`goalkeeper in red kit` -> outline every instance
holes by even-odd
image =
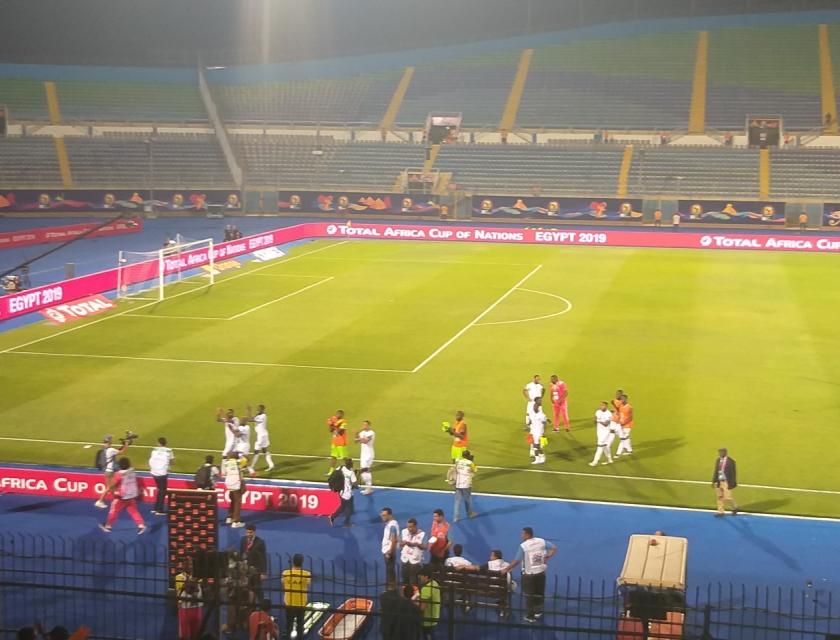
[[[550,392],[553,408],[553,430],[559,433],[559,423],[561,416],[563,420],[565,431],[570,433],[570,425],[567,400],[568,394],[568,389],[566,383],[560,380],[556,374],[551,376]]]

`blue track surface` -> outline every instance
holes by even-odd
[[[698,606],[710,600],[717,606],[750,603],[756,588],[772,586],[796,601],[803,592],[824,602],[834,590],[840,595],[840,566],[829,560],[840,539],[840,521],[741,514],[736,517],[714,518],[711,511],[588,503],[559,500],[477,495],[474,502],[480,516],[453,525],[451,538],[464,545],[464,555],[475,562],[485,562],[491,548],[501,548],[508,559],[515,555],[522,526],[532,526],[537,534],[554,542],[560,548],[549,569],[548,592],[576,590],[579,578],[599,592],[603,580],[608,593],[622,566],[628,537],[631,533],[650,533],[657,529],[689,539],[688,585],[690,602]],[[246,512],[246,521],[254,522],[272,554],[302,553],[314,559],[359,565],[354,570],[371,575],[380,558],[381,525],[378,515],[380,508],[389,505],[402,525],[408,517],[416,517],[422,528],[429,528],[432,510],[439,507],[451,514],[453,499],[449,492],[391,489],[379,489],[370,497],[357,495],[353,528],[330,527],[324,518],[279,515],[265,512]],[[88,501],[52,499],[8,494],[0,496],[0,519],[3,531],[48,536],[57,534],[76,540],[106,540],[118,546],[155,543],[162,550],[167,538],[162,519],[149,515],[147,504],[141,508],[147,521],[152,525],[148,535],[140,539],[128,517],[123,515],[108,538],[96,528],[105,515]],[[221,548],[237,545],[243,531],[222,527]],[[101,575],[97,587],[116,583],[119,576]],[[3,602],[8,624],[11,613],[7,591]],[[161,617],[161,637],[165,637],[164,626],[172,623]],[[544,633],[521,637],[555,637]],[[275,604],[280,598],[276,590],[271,594]],[[480,638],[482,634],[461,636]],[[729,584],[737,585],[730,594]]]

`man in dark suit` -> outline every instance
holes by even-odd
[[[719,449],[719,457],[716,459],[712,478],[712,485],[716,488],[717,504],[716,518],[724,516],[725,510],[725,503],[730,502],[733,516],[738,513],[738,506],[732,494],[733,489],[737,486],[736,473],[736,461],[729,456],[726,447]]]
[[[257,602],[261,602],[262,598],[262,581],[267,578],[267,557],[266,546],[264,540],[256,536],[256,528],[254,524],[249,523],[246,528],[246,536],[240,540],[240,554],[254,570],[254,583],[252,587]]]

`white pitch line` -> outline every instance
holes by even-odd
[[[416,373],[443,351],[490,312],[532,276],[544,266],[541,264],[535,267],[525,276],[509,289],[500,297],[460,330],[413,369],[411,373]]]
[[[170,363],[260,367],[271,368],[289,368],[312,369],[343,371],[397,373],[412,373],[408,370],[331,366],[277,363],[233,361],[224,361],[197,359],[185,359],[138,356],[130,356],[99,354],[89,354],[27,351],[16,350],[8,352],[9,355],[21,355],[55,357],[119,360]]]
[[[698,480],[634,476],[539,469],[479,465],[479,470],[494,470],[582,477],[684,484],[710,486],[710,482]],[[840,491],[766,485],[743,484],[739,483],[739,487],[779,491],[833,495],[840,495]],[[30,442],[52,444],[85,445],[100,445],[102,442],[95,442],[41,439],[0,436],[0,441]],[[426,462],[422,461],[382,460],[376,459],[377,463],[451,468],[451,463]],[[286,454],[272,452],[272,456],[283,458],[323,460],[324,455],[298,454]],[[199,453],[217,453],[219,449],[172,447],[176,451],[185,451]],[[579,501],[573,499],[544,497],[536,499],[552,500]],[[154,449],[149,445],[131,445],[135,448]],[[406,490],[428,491],[422,488],[406,488]],[[689,507],[669,507],[676,509],[695,510]],[[623,503],[604,502],[604,504],[621,504]],[[580,502],[592,503],[594,501],[580,500]],[[508,497],[523,497],[515,494]],[[505,495],[489,493],[485,495]],[[632,503],[626,503],[630,506],[637,506]],[[297,480],[293,482],[311,482]],[[656,507],[660,505],[646,505]]]
[[[561,300],[566,303],[567,308],[561,311],[541,316],[514,320],[476,323],[476,326],[484,326],[522,323],[547,319],[560,316],[565,314],[572,310],[573,306],[570,300],[556,294],[523,288],[517,290],[533,293],[540,294]]]
[[[329,276],[321,280],[267,302],[230,317],[226,320],[235,320],[251,313],[259,310],[277,302],[283,301],[334,279],[334,276]]]
[[[133,317],[159,319],[180,319],[189,320],[212,321],[221,321],[228,320],[228,318],[220,317],[209,317],[187,316],[161,315],[144,314],[134,313],[126,313],[124,317]]]
[[[145,308],[158,304],[161,301],[154,301],[149,303],[128,309],[124,311],[106,315],[103,317],[84,324],[77,325],[67,329],[5,349],[0,350],[0,354],[10,353],[19,349],[94,325]],[[268,268],[276,266],[347,243],[347,239],[314,250],[293,256],[286,259],[270,263],[252,270],[219,280],[217,284],[226,283],[245,276],[251,275]],[[173,299],[214,285],[209,283],[171,296],[165,300]]]

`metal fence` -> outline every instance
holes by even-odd
[[[59,624],[72,630],[86,624],[96,640],[179,638],[175,596],[169,589],[165,547],[140,539],[127,543],[111,540],[0,533],[0,638],[13,638],[19,628],[40,620],[47,629]],[[441,580],[441,613],[433,636],[439,639],[477,640],[481,639],[550,638],[593,640],[616,638],[624,598],[610,582],[558,577],[547,585],[543,616],[535,623],[525,622],[526,604],[520,588],[511,592],[508,604],[500,611],[496,598],[483,598],[478,593],[465,602],[463,593]],[[823,640],[840,632],[840,614],[830,592],[809,584],[802,590],[745,587],[728,583],[693,587],[686,595],[684,638],[703,640]],[[389,619],[383,563],[351,558],[334,562],[306,557],[303,567],[313,574],[308,600],[329,605],[310,637],[317,637],[317,628],[349,598],[371,600],[372,609],[356,638],[382,638]],[[207,637],[220,637],[222,625],[233,626],[238,615],[245,619],[255,607],[253,589],[238,597],[223,581],[218,591],[206,585],[202,599]],[[262,597],[269,599],[282,636],[286,624],[280,573],[291,565],[291,557],[272,553],[266,579],[261,582]],[[629,631],[619,637],[626,639],[664,637]],[[222,637],[247,638],[241,626]],[[411,640],[407,632],[395,637]]]

